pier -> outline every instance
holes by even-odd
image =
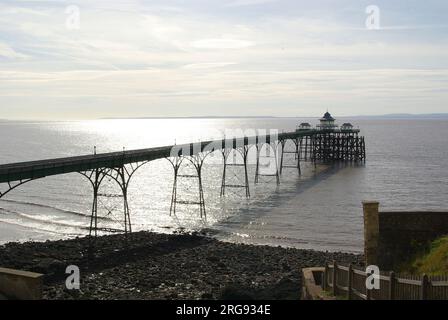
[[[202,175],[204,162],[210,154],[217,152],[222,153],[223,163],[221,190],[220,196],[225,196],[227,188],[241,188],[246,196],[250,197],[249,177],[248,173],[249,151],[254,147],[256,152],[254,182],[259,183],[262,176],[275,177],[275,183],[280,184],[280,178],[283,171],[289,168],[297,170],[300,176],[302,161],[309,161],[315,164],[343,161],[361,163],[366,161],[366,147],[364,137],[359,135],[360,131],[348,123],[343,124],[340,128],[334,124],[335,119],[327,112],[315,128],[304,122],[295,131],[233,138],[198,142],[135,150],[78,156],[0,165],[0,184],[4,186],[0,194],[0,199],[27,182],[46,177],[78,172],[90,182],[93,192],[93,200],[90,221],[89,235],[96,236],[99,230],[105,231],[132,232],[131,216],[129,207],[128,186],[136,171],[149,162],[159,159],[167,159],[173,166],[174,180],[171,200],[170,215],[176,213],[177,205],[193,205],[198,206],[201,219],[206,217],[206,208]],[[123,230],[105,230],[98,225],[98,198],[106,195],[100,193],[100,187],[106,177],[117,183],[121,191],[119,197],[123,199]],[[198,201],[183,201],[178,198],[178,183],[180,179],[191,179],[197,181],[198,191]],[[233,184],[228,182],[227,175],[232,168],[241,168],[244,184]],[[187,165],[193,168],[193,173],[184,174],[181,169]],[[240,162],[231,161],[231,155],[239,155]]]

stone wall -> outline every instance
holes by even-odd
[[[372,264],[377,265],[384,270],[390,270],[396,268],[401,264],[415,255],[415,254],[424,249],[434,240],[443,235],[448,235],[448,212],[379,212],[379,202],[364,202],[364,209],[365,252],[366,264]]]
[[[42,299],[43,287],[43,274],[5,268],[0,268],[0,301],[3,296],[9,299],[30,300],[38,300]]]

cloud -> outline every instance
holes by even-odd
[[[435,29],[444,29],[448,28],[448,25],[444,25],[438,24],[440,25],[404,25],[398,26],[400,25],[394,26],[381,26],[380,30],[396,30],[401,31],[416,30]]]
[[[251,41],[235,39],[229,39],[223,38],[221,39],[204,39],[195,41],[191,43],[192,47],[200,49],[236,49],[247,48],[255,45],[255,43]]]
[[[236,65],[238,63],[232,62],[211,62],[209,63],[201,63],[189,64],[182,67],[185,69],[192,69],[199,70],[215,68],[222,68],[224,67]]]
[[[277,2],[277,0],[235,0],[228,3],[226,3],[225,6],[228,7],[239,7],[246,6],[261,5],[263,4]]]
[[[27,57],[27,55],[20,53],[15,50],[10,46],[4,43],[1,43],[0,41],[0,57],[10,59],[23,59]]]
[[[125,112],[134,113],[141,109],[149,115],[162,115],[170,109],[171,114],[210,114],[212,106],[237,114],[247,107],[256,113],[262,105],[264,114],[281,115],[296,115],[296,105],[312,110],[315,106],[331,104],[344,110],[368,108],[379,101],[402,108],[405,95],[414,108],[442,108],[448,101],[446,86],[448,79],[448,43],[442,28],[417,28],[418,32],[409,28],[386,27],[382,32],[372,32],[363,28],[365,16],[355,3],[349,1],[339,16],[325,7],[303,1],[284,0],[267,10],[263,5],[268,1],[192,2],[174,1],[173,7],[167,7],[164,2],[156,0],[149,5],[141,1],[114,2],[77,0],[73,2],[81,8],[81,27],[78,31],[65,29],[65,6],[59,2],[39,1],[32,5],[28,2],[2,4],[0,15],[2,30],[0,45],[0,104],[15,106],[37,115],[48,106],[61,104],[66,109],[77,109],[81,105],[90,105],[86,118],[95,107],[95,113],[104,112],[106,117]],[[389,13],[391,21],[408,26],[430,25],[422,21],[400,20],[397,13]],[[4,118],[15,113],[13,107],[5,111]],[[433,26],[444,25],[439,21],[432,21]],[[235,11],[222,6],[239,7]]]

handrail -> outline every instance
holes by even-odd
[[[144,161],[150,161],[162,158],[170,157],[173,150],[181,155],[186,151],[190,153],[187,155],[194,155],[210,148],[214,150],[220,150],[230,146],[240,146],[253,145],[263,143],[269,143],[274,139],[277,141],[302,137],[313,136],[321,131],[315,130],[308,130],[306,131],[300,131],[280,133],[273,135],[265,135],[246,137],[240,137],[228,139],[213,140],[183,144],[132,150],[91,155],[76,156],[6,164],[0,165],[0,183],[9,182],[42,177],[96,169],[104,167],[117,167],[126,164]]]

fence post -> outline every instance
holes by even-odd
[[[337,294],[337,270],[338,266],[336,261],[333,261],[333,290],[333,294],[336,298]]]
[[[328,278],[328,265],[329,264],[325,263],[325,269],[323,274],[322,285],[324,291],[325,289],[325,292],[328,288],[327,284]]]
[[[348,273],[348,300],[352,300],[352,269],[353,267],[351,263],[349,264]]]
[[[366,288],[366,300],[371,300],[371,293],[367,286],[367,282],[366,284],[368,275],[366,272],[365,275],[364,284]]]
[[[392,271],[389,276],[389,300],[395,300],[395,286],[396,282],[395,273]]]
[[[421,289],[421,300],[427,300],[428,298],[429,287],[430,285],[428,276],[425,273],[422,278]]]

